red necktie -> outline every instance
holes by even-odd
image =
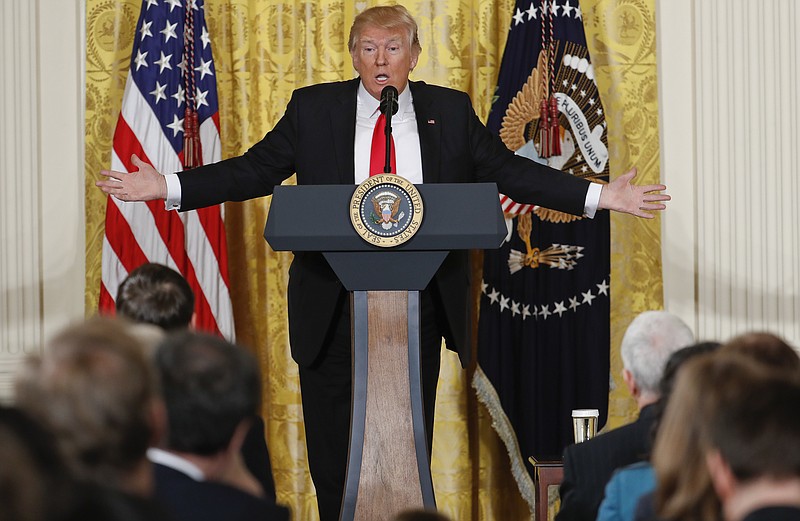
[[[369,173],[370,177],[374,175],[383,174],[384,170],[386,154],[386,141],[385,134],[386,120],[385,115],[381,113],[376,123],[373,133],[370,160],[370,168]],[[396,161],[394,141],[392,136],[391,141],[391,156],[390,161],[392,174],[396,174]]]

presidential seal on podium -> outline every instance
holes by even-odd
[[[376,246],[387,248],[398,246],[410,240],[420,228],[424,211],[423,201],[414,184],[402,177],[390,174],[379,174],[369,178],[356,187],[350,203],[350,219],[355,230],[365,241]]]

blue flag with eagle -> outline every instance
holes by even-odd
[[[559,459],[564,446],[572,441],[571,409],[599,408],[601,425],[606,422],[609,385],[609,283],[610,265],[608,212],[598,212],[594,219],[578,218],[544,208],[519,204],[500,194],[509,233],[500,250],[485,251],[478,337],[478,365],[472,385],[492,416],[494,425],[509,450],[514,475],[526,500],[533,506],[530,455],[538,460]],[[576,176],[606,183],[608,179],[607,134],[604,113],[586,43],[579,0],[517,0],[488,124],[512,151]]]

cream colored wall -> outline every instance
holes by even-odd
[[[800,25],[800,5],[794,0],[658,0],[662,175],[674,198],[663,220],[663,246],[665,307],[683,317],[691,325],[699,338],[724,340],[744,331],[765,330],[780,334],[796,346],[800,345],[800,227],[796,226],[800,184],[796,157],[800,140],[800,105],[797,101],[800,43],[795,33]]]
[[[11,396],[11,378],[26,354],[39,351],[43,341],[68,322],[84,316],[84,286],[83,135],[83,2],[79,0],[1,0],[0,11],[2,40],[0,76],[0,217],[0,401]]]
[[[662,179],[673,199],[662,216],[662,253],[665,308],[683,318],[696,333],[694,276],[695,264],[695,204],[694,181],[695,174],[693,96],[693,46],[691,14],[693,0],[658,0],[656,15],[657,29],[661,156],[661,173]]]

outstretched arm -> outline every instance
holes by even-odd
[[[607,209],[631,214],[638,217],[647,218],[654,218],[653,211],[665,210],[666,206],[660,201],[668,201],[672,198],[668,194],[656,193],[666,189],[665,185],[658,184],[650,185],[635,185],[631,183],[637,173],[636,166],[626,173],[603,186],[598,205],[598,209]]]
[[[142,161],[134,154],[131,159],[132,163],[137,167],[138,171],[128,173],[108,170],[103,170],[99,173],[107,178],[94,183],[105,193],[114,196],[123,201],[144,201],[156,199],[165,199],[167,195],[166,181],[162,175],[149,164]]]

